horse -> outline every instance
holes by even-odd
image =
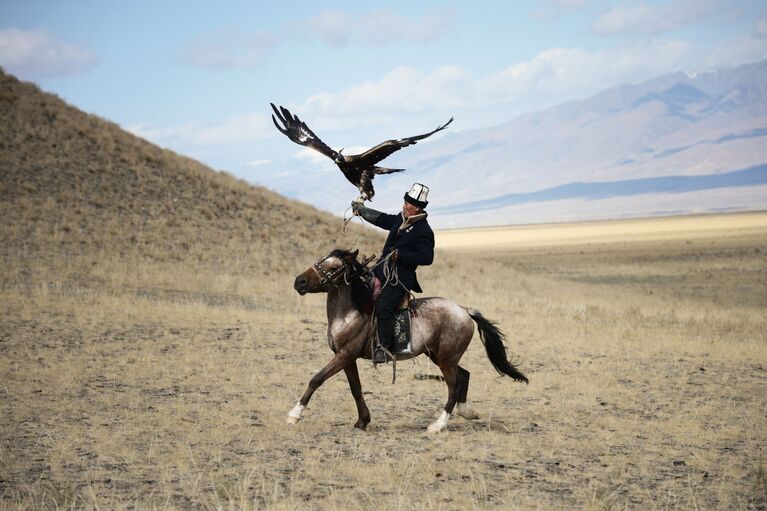
[[[334,355],[328,364],[311,379],[304,394],[287,416],[287,424],[297,424],[314,392],[328,379],[340,371],[344,371],[357,406],[358,418],[353,428],[365,431],[371,419],[369,410],[364,400],[356,361],[360,358],[370,359],[374,329],[370,307],[370,287],[363,277],[371,271],[357,259],[358,249],[353,252],[336,249],[295,277],[294,288],[299,294],[327,292],[327,341]],[[493,321],[486,319],[478,310],[466,308],[441,297],[428,297],[411,300],[410,305],[414,314],[411,320],[411,353],[395,355],[397,360],[409,359],[424,354],[441,369],[448,391],[448,398],[440,417],[426,429],[430,433],[436,433],[445,429],[456,405],[458,415],[467,419],[479,419],[478,415],[467,403],[470,373],[458,364],[473,337],[475,323],[491,363],[498,373],[527,384],[529,379],[508,361],[504,344],[505,336]]]

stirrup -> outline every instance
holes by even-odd
[[[381,345],[377,345],[374,351],[372,361],[374,365],[381,364],[385,364],[388,360],[387,352]]]

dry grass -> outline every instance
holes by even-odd
[[[500,322],[509,337],[509,349],[532,381],[527,388],[495,376],[478,342],[473,344],[464,360],[472,375],[470,398],[483,417],[474,423],[453,417],[447,433],[427,438],[425,428],[438,414],[446,395],[442,383],[422,376],[438,374],[427,360],[401,364],[397,386],[389,385],[390,374],[360,364],[364,388],[374,419],[367,434],[351,432],[356,412],[343,376],[336,377],[319,390],[298,427],[286,428],[283,419],[313,373],[331,356],[324,339],[323,297],[299,297],[290,291],[293,271],[278,271],[268,283],[256,277],[241,282],[216,267],[135,265],[117,260],[100,262],[95,286],[62,286],[46,268],[32,268],[33,274],[50,276],[47,281],[18,281],[5,287],[2,298],[2,413],[0,463],[3,506],[16,509],[69,508],[379,509],[550,508],[612,509],[629,507],[738,509],[765,506],[767,360],[763,250],[767,249],[767,233],[720,240],[554,247],[463,255],[439,254],[435,266],[421,272],[428,290],[478,308]]]
[[[440,231],[436,235],[439,247],[457,251],[507,251],[522,248],[562,247],[566,245],[580,246],[603,243],[615,244],[625,242],[635,243],[639,241],[660,242],[667,240],[671,242],[682,240],[690,242],[700,239],[715,240],[735,235],[739,236],[762,233],[767,225],[767,212],[758,211],[723,215],[696,215],[624,220],[532,225],[526,226],[500,226],[469,229],[452,229]]]

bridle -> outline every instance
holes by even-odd
[[[311,267],[319,278],[319,285],[324,288],[328,285],[340,285],[339,280],[342,275],[345,284],[349,286],[351,279],[368,271],[367,264],[374,259],[374,255],[362,260],[360,271],[354,272],[350,271],[352,266],[344,258],[336,255],[330,254],[315,262]],[[322,264],[331,257],[337,257],[341,262],[341,266],[329,271],[324,268]]]
[[[328,271],[321,265],[333,255],[327,255],[321,259],[311,267],[319,277],[319,282],[320,286],[324,287],[328,284],[336,285],[339,277],[343,275],[345,283],[350,284],[347,276],[347,270],[349,269],[349,265],[343,257],[338,257],[342,264],[338,268]]]

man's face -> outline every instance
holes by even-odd
[[[421,213],[422,209],[406,201],[404,201],[402,210],[404,217],[407,218]]]

